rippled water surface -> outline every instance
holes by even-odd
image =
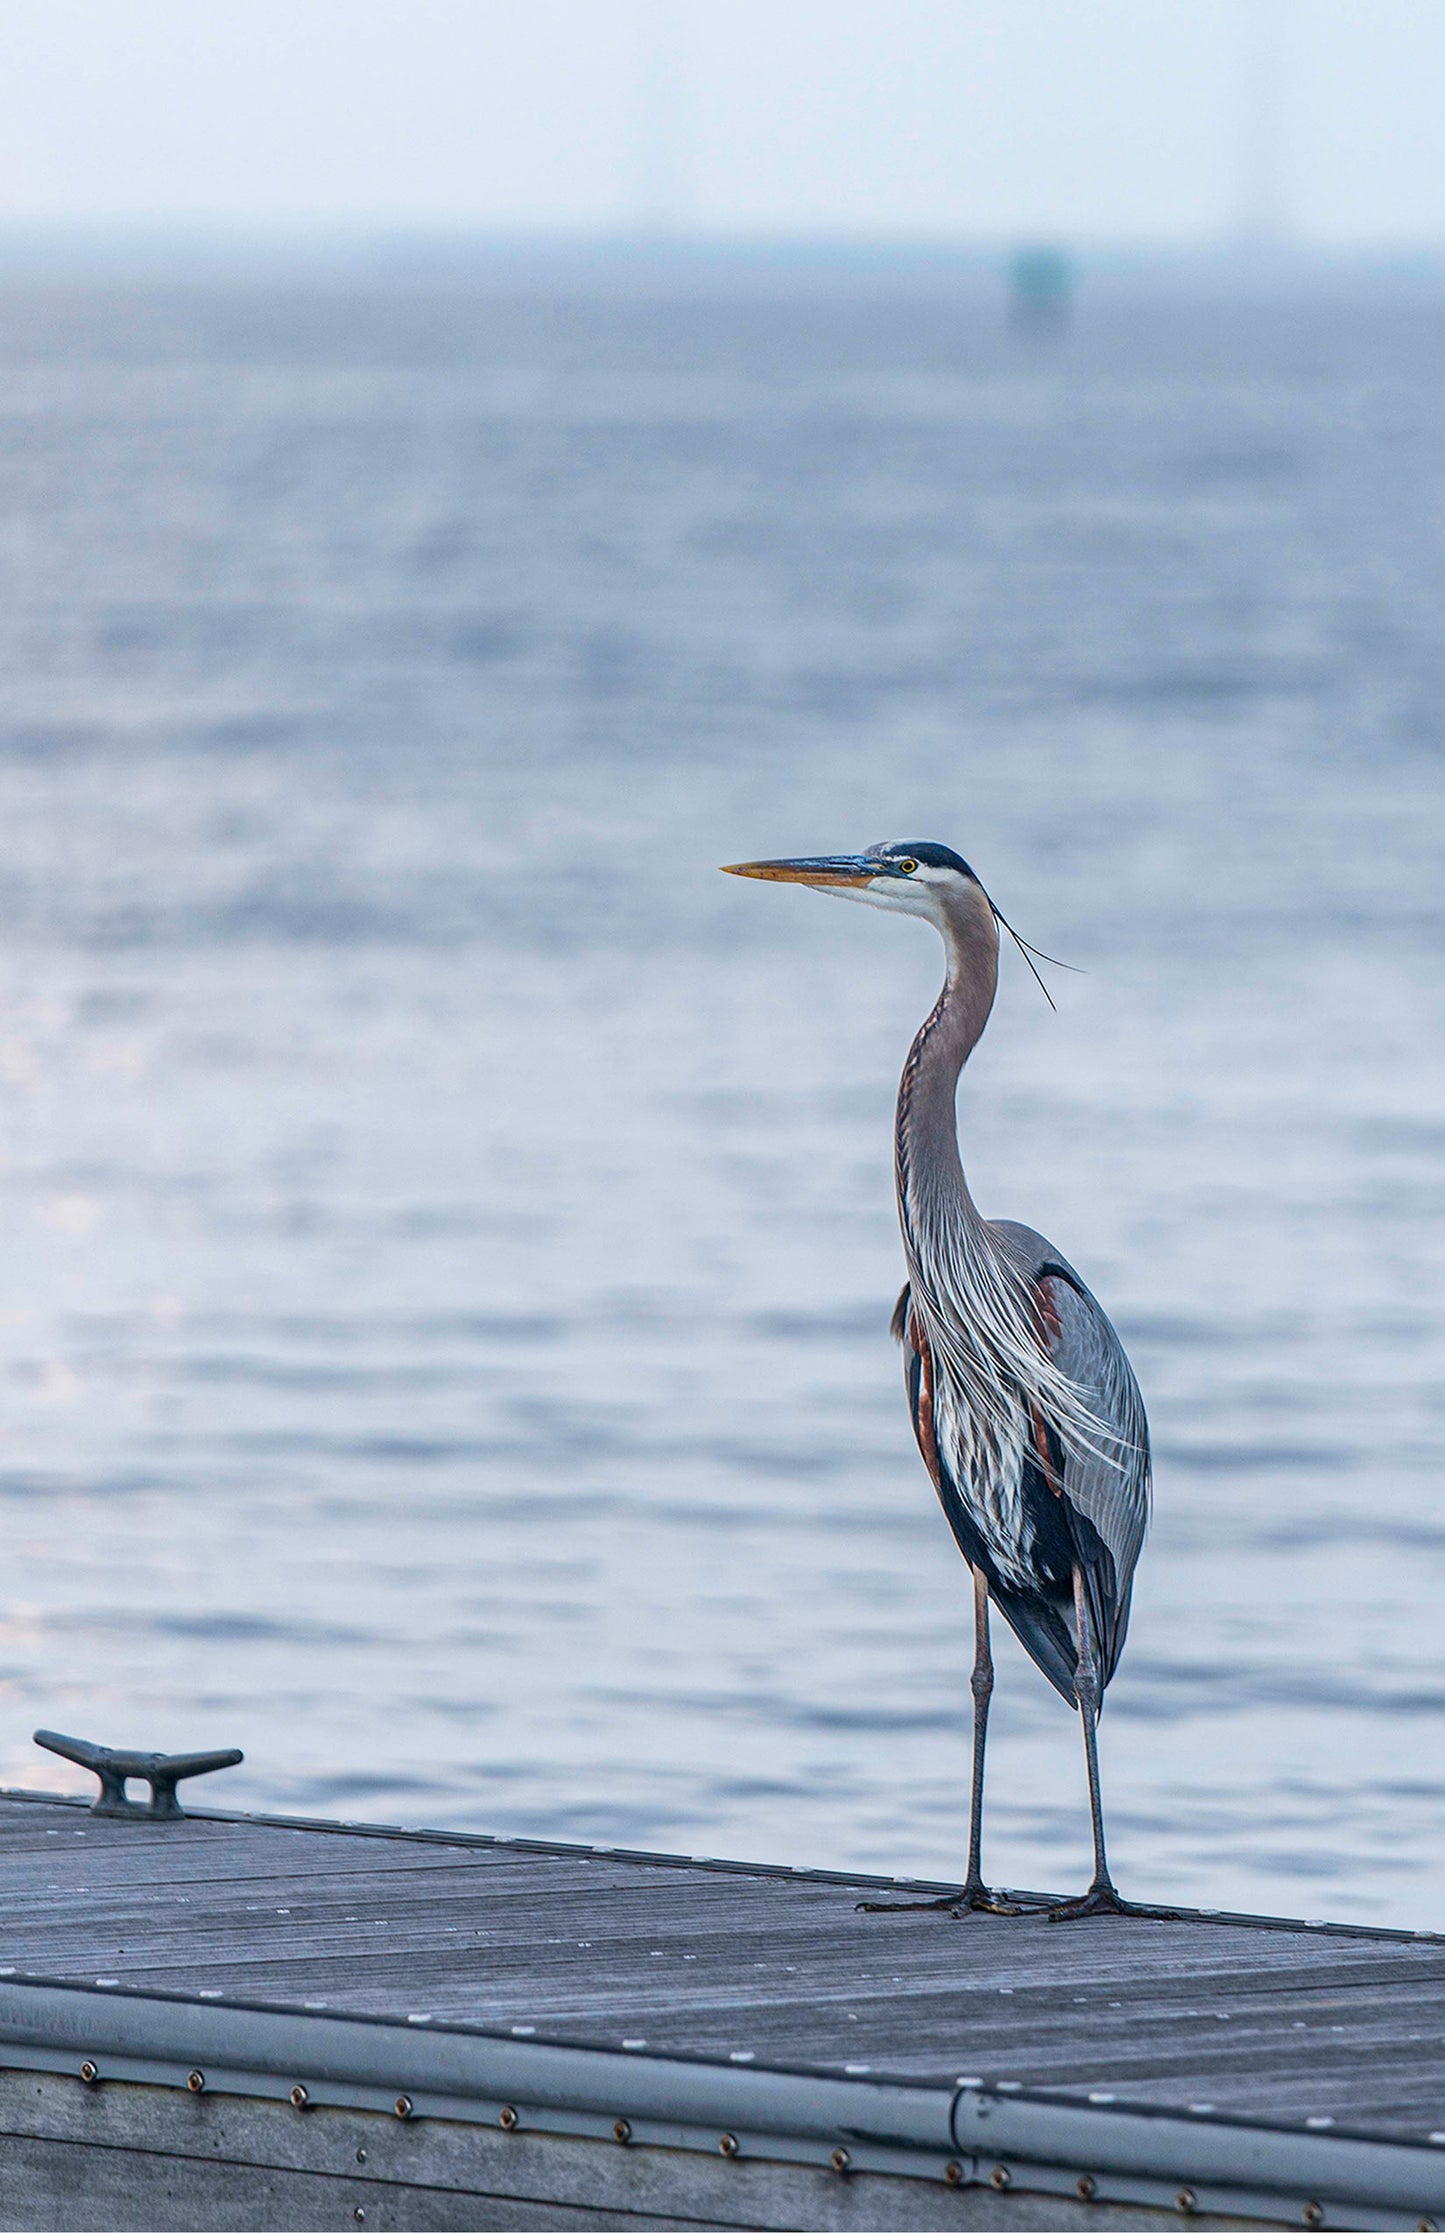
[[[1014,964],[960,1104],[966,1163],[981,1206],[1047,1231],[1112,1309],[1140,1371],[1158,1442],[1158,1512],[1103,1736],[1118,1871],[1127,1888],[1206,1903],[1445,1925],[1445,1134],[1440,1027],[1445,541],[1445,300],[1386,284],[1265,296],[1100,285],[1073,340],[1039,350],[1008,341],[991,300],[944,283],[576,288],[516,273],[469,286],[14,287],[0,302],[0,1327],[4,1777],[76,1785],[27,1743],[38,1722],[141,1745],[244,1744],[230,1803],[902,1870],[956,1870],[965,1823],[968,1590],[911,1443],[887,1321],[900,1276],[888,1152],[893,1081],[939,971],[927,928],[715,875],[737,856],[936,836],[964,850],[1021,929],[1089,973],[1056,978],[1057,1017]],[[1004,1640],[987,1861],[997,1879],[1070,1887],[1087,1867],[1076,1722]]]

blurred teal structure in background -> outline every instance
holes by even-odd
[[[1070,320],[1075,279],[1073,261],[1061,247],[1037,245],[1018,248],[1010,258],[1009,272],[1011,317],[1015,330],[1026,333],[1052,333],[1066,330]]]

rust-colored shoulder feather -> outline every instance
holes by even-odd
[[[918,1446],[927,1470],[937,1490],[943,1491],[942,1470],[935,1427],[933,1361],[927,1340],[917,1315],[912,1309],[910,1289],[905,1285],[894,1312],[892,1326],[894,1337],[904,1345],[911,1416]]]

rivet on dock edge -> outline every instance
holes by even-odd
[[[99,2075],[97,2066],[92,2060],[85,2060],[80,2067],[80,2076],[84,2084],[91,2086],[97,2084]]]
[[[730,2158],[735,2157],[739,2151],[739,2143],[737,2138],[732,2132],[725,2132],[720,2136],[718,2144],[720,2153],[724,2156]]]
[[[851,2157],[849,2151],[844,2147],[839,2146],[833,2149],[830,2160],[834,2170],[840,2174],[846,2173],[851,2163]]]
[[[631,2140],[632,2134],[632,2128],[630,2122],[625,2118],[620,2117],[613,2123],[613,2137],[620,2144],[625,2144]]]
[[[305,2109],[308,2105],[310,2098],[308,2088],[303,2084],[298,2083],[290,2089],[289,2098],[293,2107],[299,2110]]]
[[[205,2091],[206,2081],[204,2073],[197,2069],[192,2069],[188,2074],[186,2082],[189,2090],[194,2094],[199,2094]]]
[[[1076,2183],[1076,2192],[1080,2199],[1086,2201],[1091,2201],[1096,2198],[1098,2190],[1097,2181],[1092,2175],[1084,2174],[1079,2177]]]
[[[1002,2164],[997,2164],[993,2167],[990,2177],[990,2183],[996,2191],[1002,2192],[1007,2190],[1012,2184],[1012,2175],[1008,2167]]]
[[[413,2103],[411,2097],[401,2094],[396,2097],[394,2104],[394,2113],[398,2119],[405,2121],[413,2115]]]
[[[515,2107],[511,2105],[505,2105],[499,2113],[499,2123],[503,2129],[510,2132],[516,2129],[518,2122],[518,2113]]]
[[[963,2184],[964,2174],[963,2166],[955,2160],[951,2160],[945,2165],[944,2174],[945,2181],[952,2186],[957,2186]]]

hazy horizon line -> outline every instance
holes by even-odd
[[[525,221],[393,213],[330,215],[307,212],[286,215],[176,214],[67,216],[0,215],[0,258],[62,254],[104,258],[138,252],[267,253],[372,255],[415,246],[438,253],[521,254],[778,260],[788,258],[1000,262],[1024,249],[1048,246],[1082,263],[1286,265],[1445,265],[1445,237],[1347,240],[1287,232],[1251,234],[1232,227],[1178,237],[1141,234],[1071,234],[1066,226],[1022,226],[1009,230],[742,227],[730,224]]]

